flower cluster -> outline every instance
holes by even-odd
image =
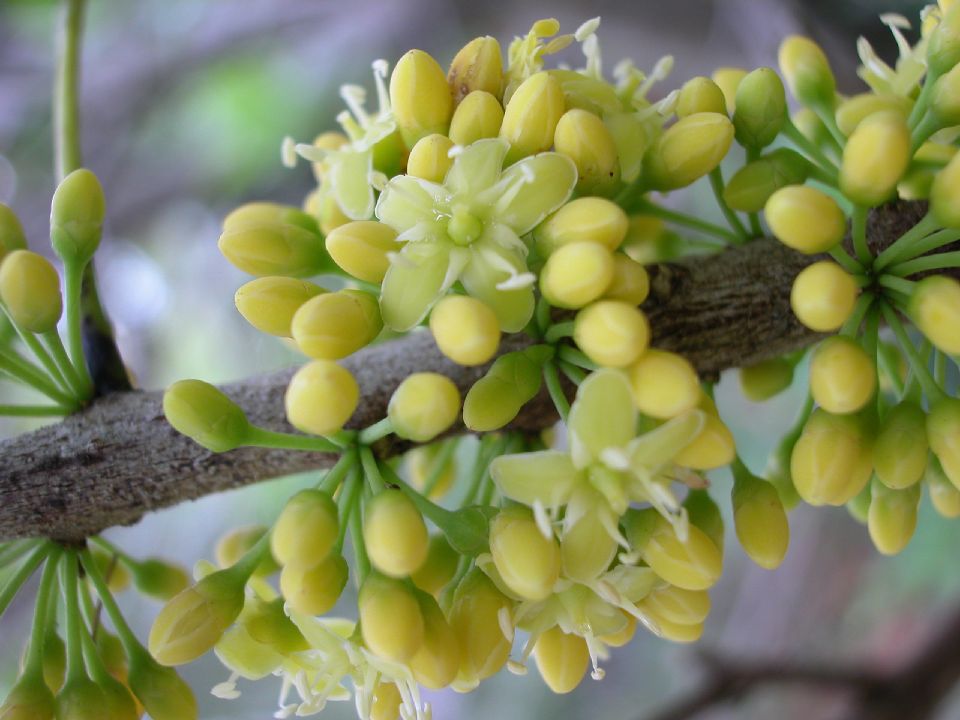
[[[905,40],[906,19],[884,15],[898,42],[901,58],[891,68],[861,41],[865,94],[842,98],[823,52],[809,39],[791,36],[781,45],[779,68],[725,69],[689,80],[654,103],[648,96],[673,63],[666,57],[647,75],[625,61],[604,77],[595,18],[564,36],[555,20],[540,20],[504,54],[494,37],[475,38],[456,54],[446,72],[428,53],[412,49],[390,70],[385,60],[373,63],[378,110],[368,112],[363,87],[344,86],[340,128],[307,143],[283,142],[284,162],[310,161],[317,184],[299,208],[258,201],[238,208],[224,220],[219,249],[237,268],[256,277],[236,291],[236,309],[257,329],[290,342],[308,358],[286,387],[285,415],[298,434],[258,428],[226,394],[201,380],[180,380],[164,393],[164,412],[172,427],[214,452],[254,446],[329,453],[338,458],[315,485],[291,497],[272,527],[241,528],[221,540],[214,563],[199,563],[194,584],[162,582],[166,604],[151,630],[148,656],[127,631],[92,554],[81,553],[84,568],[118,633],[130,666],[128,687],[155,718],[175,717],[151,706],[168,670],[213,650],[231,673],[213,694],[235,699],[242,680],[281,677],[279,718],[316,714],[330,701],[354,700],[361,719],[430,717],[421,689],[470,691],[504,667],[521,675],[530,656],[551,691],[567,693],[635,634],[637,625],[676,643],[699,639],[723,564],[724,526],[714,496],[725,487],[741,549],[761,568],[778,568],[789,548],[788,510],[797,503],[847,505],[883,554],[901,551],[913,533],[923,487],[941,514],[960,517],[960,401],[950,393],[948,367],[960,352],[960,258],[950,245],[959,241],[960,5],[944,2],[925,10],[918,44]],[[706,382],[686,358],[657,346],[646,314],[651,264],[757,241],[768,234],[811,261],[792,283],[791,303],[799,323],[827,336],[812,351],[771,358],[738,372],[746,397],[762,402],[792,385],[797,365],[809,358],[809,397],[762,478],[745,466]],[[3,708],[50,701],[51,679],[41,680],[49,600],[56,567],[62,563],[67,614],[68,686],[83,674],[105,687],[83,616],[69,610],[90,594],[73,552],[45,544],[0,546],[0,565],[21,562],[13,592],[46,559],[37,617],[21,683]],[[0,211],[0,299],[25,341],[56,326],[51,276],[24,250],[16,224]],[[363,427],[354,417],[370,392],[341,361],[372,344],[419,331],[451,362],[411,373],[391,388],[381,417]],[[928,214],[892,241],[871,236],[871,213],[896,200],[929,200]],[[65,200],[54,238],[70,278],[93,210]],[[711,187],[725,226],[670,209],[662,196],[702,180]],[[511,425],[531,402],[548,403],[562,424],[534,436]],[[583,68],[547,67],[548,58],[577,43]],[[338,618],[350,580],[358,591],[354,619]],[[21,363],[0,345],[0,369],[21,379]],[[144,565],[110,549],[141,587]],[[379,452],[387,446],[409,448],[400,459]],[[802,107],[790,116],[786,87]],[[705,473],[729,467],[731,482]]]

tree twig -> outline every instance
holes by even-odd
[[[114,525],[134,523],[146,512],[230,488],[327,465],[331,457],[298,452],[249,449],[213,455],[171,430],[163,418],[160,392],[113,393],[94,402],[90,408],[56,425],[0,442],[0,539],[37,536],[77,539]],[[790,288],[796,273],[818,257],[803,256],[772,240],[761,240],[714,255],[689,258],[682,262],[653,265],[651,294],[644,307],[650,319],[654,346],[685,354],[704,377],[715,377],[724,369],[750,364],[806,346],[821,337],[800,325],[789,307]],[[464,394],[486,368],[462,368],[442,357],[428,333],[417,333],[408,338],[365,349],[344,362],[359,380],[363,400],[349,426],[362,428],[383,418],[392,390],[411,372],[431,370],[450,376]],[[286,429],[282,398],[291,371],[226,387],[226,391],[248,412],[253,423],[273,429]],[[520,429],[539,430],[557,421],[545,392],[527,406],[515,424]],[[890,244],[914,219],[902,208],[878,211],[883,216],[874,223],[887,234],[877,242]],[[533,341],[516,335],[504,343],[505,349],[515,349]],[[388,446],[380,449],[386,455],[401,448]]]

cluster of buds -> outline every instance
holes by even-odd
[[[64,178],[53,196],[50,219],[50,238],[53,252],[63,264],[64,288],[57,270],[46,257],[29,249],[20,221],[10,207],[0,204],[0,381],[7,381],[43,400],[14,404],[0,403],[0,416],[29,417],[54,417],[67,415],[85,405],[93,396],[93,386],[83,352],[81,321],[81,286],[84,274],[100,242],[105,211],[104,195],[96,176],[87,169],[78,169]],[[57,326],[65,315],[68,344],[64,344]]]
[[[134,559],[100,538],[92,538],[97,548],[78,551],[46,541],[21,541],[5,546],[0,562],[16,566],[0,596],[0,612],[6,608],[31,575],[42,568],[30,637],[21,659],[19,678],[0,708],[0,718],[7,720],[136,720],[146,712],[159,720],[189,720],[197,718],[197,706],[193,693],[174,671],[157,662],[131,631],[112,595],[133,584],[142,594],[166,601],[183,589],[189,580],[184,571],[157,558]],[[111,621],[117,634],[109,632],[100,620],[101,607]]]
[[[546,684],[558,694],[573,690],[587,673],[602,679],[601,661],[632,638],[639,623],[656,635],[682,643],[699,639],[722,566],[723,523],[703,472],[734,464],[736,481],[729,491],[737,534],[750,557],[764,568],[777,568],[787,551],[789,528],[778,490],[738,461],[732,435],[692,364],[680,355],[651,347],[651,329],[642,309],[651,285],[644,264],[712,244],[744,242],[763,233],[740,222],[726,199],[757,195],[749,177],[726,186],[719,166],[736,139],[778,180],[785,174],[801,183],[813,170],[800,154],[782,149],[760,157],[787,122],[784,90],[769,68],[743,77],[740,91],[700,77],[655,103],[646,97],[673,62],[665,57],[648,76],[624,62],[611,83],[602,76],[596,19],[563,36],[556,21],[544,19],[510,45],[506,66],[495,38],[477,37],[456,54],[446,74],[432,56],[415,49],[402,57],[389,76],[386,62],[373,63],[379,110],[366,112],[362,88],[342,88],[349,110],[337,117],[344,133],[324,132],[311,144],[284,143],[285,161],[310,160],[318,186],[298,209],[258,201],[228,215],[218,246],[230,263],[258,277],[237,290],[236,308],[256,329],[286,339],[310,359],[291,379],[286,394],[286,419],[306,436],[256,428],[226,395],[200,380],[181,381],[166,391],[164,409],[172,426],[216,452],[246,445],[330,451],[340,458],[315,486],[292,497],[272,528],[239,530],[220,546],[258,543],[254,561],[218,551],[219,570],[203,564],[198,583],[164,608],[151,635],[151,649],[161,662],[183,663],[212,648],[232,673],[213,693],[236,698],[240,678],[283,677],[280,716],[310,714],[353,692],[361,718],[420,717],[429,713],[419,688],[470,691],[503,667],[522,674],[531,655]],[[365,391],[340,361],[367,346],[426,325],[440,353],[458,366],[481,368],[465,388],[438,372],[413,372],[394,388],[383,419],[364,428],[350,422]],[[684,187],[709,176],[730,230],[666,209],[650,195]],[[510,422],[545,386],[567,432],[533,438],[510,431]],[[547,69],[545,59],[576,41],[581,44],[587,65],[579,70]],[[375,456],[374,443],[389,435],[417,444],[399,465]],[[357,587],[356,621],[324,616],[337,609],[349,579]],[[526,334],[530,342],[507,353],[500,349],[503,334]],[[665,222],[695,230],[708,239],[682,240]],[[481,440],[444,437],[460,422]]]
[[[789,37],[780,47],[779,70],[721,68],[651,102],[647,94],[671,69],[666,57],[647,76],[626,61],[604,79],[595,19],[564,36],[555,20],[542,20],[510,44],[506,64],[496,39],[477,37],[455,55],[447,72],[427,53],[412,49],[395,64],[373,63],[378,110],[367,112],[363,87],[344,86],[340,128],[306,144],[284,141],[284,162],[310,161],[317,184],[299,208],[258,201],[228,215],[218,247],[231,264],[256,277],[236,291],[236,308],[256,329],[287,340],[308,359],[287,386],[284,410],[296,433],[257,428],[227,395],[201,380],[181,380],[166,391],[163,410],[172,426],[215,453],[252,445],[327,453],[339,458],[315,485],[292,497],[273,525],[232,532],[161,611],[150,635],[151,663],[120,633],[131,667],[181,665],[212,649],[232,674],[213,694],[235,699],[240,679],[283,678],[278,718],[319,713],[329,701],[354,697],[360,718],[429,718],[421,688],[470,691],[503,667],[522,675],[531,656],[550,690],[567,693],[634,635],[638,623],[662,638],[685,643],[700,638],[723,563],[724,527],[712,471],[729,467],[728,499],[739,545],[760,568],[776,569],[789,550],[788,510],[798,503],[847,506],[883,553],[900,552],[914,532],[923,487],[943,516],[960,517],[960,400],[950,394],[948,366],[960,352],[960,284],[948,271],[959,266],[960,178],[956,130],[960,122],[960,5],[943,1],[924,10],[921,39],[913,46],[901,34],[905,19],[886,15],[902,51],[895,69],[882,62],[864,41],[859,46],[868,93],[842,98],[824,53],[809,38]],[[767,233],[812,261],[794,280],[790,302],[800,323],[828,336],[813,348],[739,370],[747,397],[761,402],[791,386],[800,361],[809,360],[808,400],[761,478],[745,465],[713,399],[713,388],[686,358],[658,347],[642,306],[651,290],[647,264],[762,239]],[[383,417],[364,427],[356,413],[368,392],[340,360],[422,326],[459,373],[412,372],[392,389]],[[43,333],[58,316],[40,299],[49,271],[25,292],[16,249],[0,267],[0,297],[19,328]],[[868,213],[894,199],[929,201],[929,213],[899,238],[868,242]],[[660,195],[705,181],[727,223],[720,225],[668,208]],[[537,436],[513,431],[510,423],[545,389],[563,425]],[[55,244],[68,270],[80,255],[77,225],[58,221]],[[546,59],[577,42],[586,60],[580,69],[547,68]],[[19,247],[16,226],[0,211],[0,252]],[[376,450],[411,446],[400,463]],[[99,596],[111,608],[97,570],[87,568]],[[150,586],[130,559],[123,562],[140,588]],[[352,579],[358,593],[353,613],[344,590]],[[27,686],[37,687],[37,661],[30,660]],[[803,107],[790,116],[786,89]],[[727,156],[735,143],[744,160]]]
[[[956,130],[960,97],[960,8],[948,2],[924,10],[920,41],[912,46],[901,33],[910,23],[900,16],[882,16],[897,38],[901,55],[894,70],[860,40],[861,74],[871,91],[850,97],[839,96],[830,66],[821,50],[807,38],[789,37],[780,47],[780,68],[802,109],[795,117],[796,144],[817,171],[777,189],[765,199],[764,216],[773,235],[790,248],[817,258],[795,277],[790,300],[797,319],[813,331],[832,334],[814,348],[809,357],[809,402],[772,459],[778,483],[789,506],[799,499],[814,505],[847,505],[852,515],[866,524],[876,548],[887,555],[901,552],[914,533],[923,487],[927,488],[935,509],[949,518],[960,514],[960,477],[955,459],[960,440],[957,399],[950,394],[947,365],[960,349],[960,283],[950,274],[960,263],[948,246],[960,240]],[[882,245],[868,238],[868,212],[893,200],[928,200],[928,212],[913,226]],[[757,386],[771,375],[744,375],[745,384]],[[919,341],[909,333],[902,319],[908,318],[919,332]]]

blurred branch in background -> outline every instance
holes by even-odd
[[[723,704],[740,700],[747,694],[778,685],[799,685],[840,693],[846,696],[845,707],[835,720],[926,720],[932,717],[960,678],[960,611],[955,611],[919,652],[914,653],[892,671],[881,669],[872,658],[859,663],[811,662],[754,659],[746,660],[703,650],[697,656],[707,677],[700,689],[679,702],[643,720],[685,720],[701,717],[704,712]]]

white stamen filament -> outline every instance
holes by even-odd
[[[512,642],[514,638],[514,628],[513,628],[510,616],[510,611],[508,607],[501,607],[497,615],[498,623],[501,631],[506,639],[510,642]]]
[[[532,508],[535,521],[538,528],[545,539],[552,540],[553,536],[552,527],[545,508],[542,502],[539,499],[534,501]]]

